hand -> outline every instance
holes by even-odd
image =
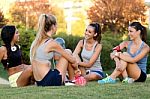
[[[74,74],[75,72],[75,76],[77,76],[77,77],[81,75],[81,72],[79,68],[76,70],[75,70]]]
[[[114,59],[115,57],[114,53],[116,52],[114,51],[111,53],[110,54],[111,59]]]
[[[78,69],[78,63],[76,61],[73,65],[72,63],[73,68]]]

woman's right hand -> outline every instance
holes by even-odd
[[[78,69],[74,71],[75,76],[80,76],[81,75],[81,71],[78,67]]]
[[[113,59],[117,56],[115,56],[116,51],[114,51],[111,53],[110,54],[111,59]]]

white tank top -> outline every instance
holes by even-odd
[[[86,50],[85,46],[86,44],[86,40],[84,40],[84,43],[83,48],[81,54],[81,56],[83,60],[83,62],[89,62],[89,61],[94,53],[96,45],[97,45],[97,42],[95,42],[93,47],[91,51]],[[100,53],[99,56],[91,68],[86,68],[90,70],[103,71],[102,68],[100,60]]]

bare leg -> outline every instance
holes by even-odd
[[[73,67],[72,67],[70,63],[69,62],[68,68],[69,80],[73,80],[75,75],[74,72],[75,72]]]
[[[89,74],[84,76],[87,81],[92,81],[102,79],[102,77],[100,77],[100,76],[93,73]]]
[[[33,67],[30,66],[26,67],[24,71],[22,73],[17,80],[17,86],[19,87],[26,86],[31,84],[31,80],[33,80],[33,75],[32,68]],[[26,64],[26,66],[27,66],[27,65]]]
[[[136,63],[134,64],[128,64],[127,68],[127,72],[129,76],[129,77],[134,78],[132,79],[136,80],[140,77],[141,71],[141,70]]]
[[[62,76],[62,81],[63,83],[65,78],[68,65],[68,62],[65,58],[61,57],[56,65],[56,69],[59,71]]]

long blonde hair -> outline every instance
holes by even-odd
[[[50,15],[45,14],[41,14],[39,18],[38,25],[38,29],[35,39],[32,44],[31,49],[31,51],[30,56],[31,54],[30,58],[31,56],[31,60],[35,57],[36,51],[36,50],[39,46],[41,44],[42,40],[48,38],[47,32],[51,30],[52,26],[52,25],[56,25],[56,20],[55,16],[50,14]]]

